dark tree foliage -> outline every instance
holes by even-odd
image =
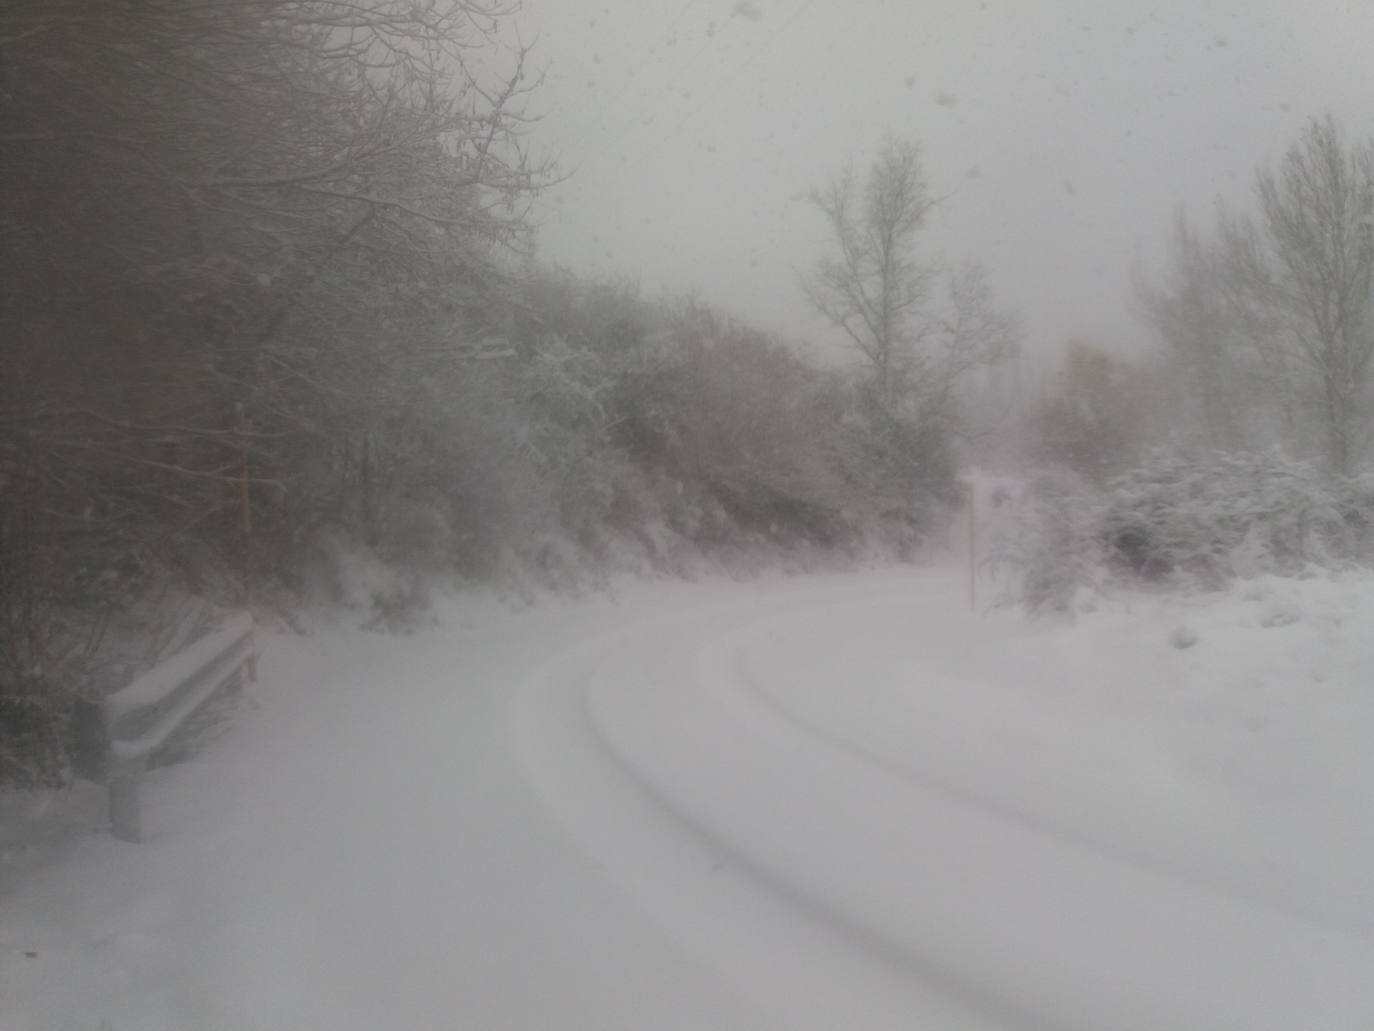
[[[497,36],[504,11],[483,1],[328,0],[108,0],[16,0],[0,10],[0,348],[0,691],[8,717],[0,728],[0,756],[12,754],[7,742],[49,733],[45,718],[28,715],[35,694],[68,701],[99,683],[104,625],[171,577],[197,593],[216,592],[215,571],[236,570],[238,597],[252,565],[277,567],[307,527],[341,505],[368,508],[372,491],[359,484],[389,465],[387,427],[369,420],[415,384],[421,366],[460,363],[482,346],[456,329],[494,280],[497,252],[519,245],[526,230],[522,203],[550,174],[522,151],[523,101],[532,86],[522,51],[502,51]],[[51,780],[48,766],[29,779]]]

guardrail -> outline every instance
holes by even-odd
[[[141,839],[140,782],[149,759],[166,746],[179,729],[214,696],[226,687],[236,690],[256,677],[256,653],[252,635],[253,623],[249,613],[238,613],[216,629],[136,679],[128,686],[104,699],[103,715],[108,744],[107,772],[110,824],[115,837],[135,843]]]

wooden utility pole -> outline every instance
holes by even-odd
[[[976,488],[973,482],[968,483],[968,591],[970,612],[976,612]]]
[[[252,517],[250,487],[250,462],[249,441],[246,410],[241,401],[238,408],[241,449],[240,500],[241,536],[241,607],[251,615],[254,598],[254,581],[255,571],[252,535]],[[245,666],[249,682],[256,682],[256,652],[251,652]]]

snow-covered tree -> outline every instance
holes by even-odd
[[[1276,165],[1260,167],[1256,177],[1257,210],[1252,214],[1222,210],[1210,239],[1178,217],[1164,274],[1156,282],[1142,277],[1138,291],[1145,314],[1167,345],[1175,386],[1191,402],[1186,408],[1207,438],[1227,446],[1253,446],[1257,438],[1320,454],[1328,471],[1350,474],[1367,461],[1374,425],[1369,413],[1374,395],[1374,141],[1351,142],[1335,119],[1328,116],[1312,121]]]
[[[893,415],[919,411],[921,419],[952,425],[956,421],[959,384],[975,369],[996,363],[1014,354],[1020,336],[1015,321],[995,305],[984,270],[976,264],[952,266],[919,254],[921,232],[940,199],[930,193],[918,144],[889,135],[860,185],[852,167],[809,195],[813,206],[822,213],[830,238],[830,251],[801,282],[808,303],[857,351],[872,373],[876,398]]]

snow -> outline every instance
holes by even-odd
[[[161,704],[169,696],[210,666],[220,661],[223,655],[252,632],[252,618],[246,613],[240,612],[229,615],[221,627],[199,639],[107,699],[106,708],[110,718],[116,721],[136,710]]]
[[[230,730],[192,762],[147,777],[144,845],[123,845],[94,828],[99,799],[89,790],[50,802],[47,822],[80,827],[41,867],[0,860],[0,1025],[12,1031],[329,1028],[876,1028],[1369,1029],[1374,1006],[1374,579],[1247,580],[1223,596],[1109,598],[1071,622],[1030,622],[1010,611],[970,613],[961,572],[937,568],[770,580],[624,586],[617,594],[511,612],[488,602],[452,602],[441,629],[400,639],[337,629],[266,641],[257,683]]]
[[[198,710],[234,677],[242,676],[241,670],[250,660],[255,646],[251,636],[245,629],[235,637],[227,637],[226,650],[218,652],[209,663],[195,667],[183,663],[180,655],[174,658],[173,665],[195,671],[187,674],[188,679],[179,683],[173,680],[161,666],[154,670],[148,676],[162,680],[169,692],[188,683],[183,692],[148,728],[134,736],[115,736],[111,742],[110,755],[117,763],[140,763],[165,746]],[[135,711],[136,702],[122,691],[108,699],[107,713],[125,713]],[[124,691],[151,694],[145,681],[137,681]]]

